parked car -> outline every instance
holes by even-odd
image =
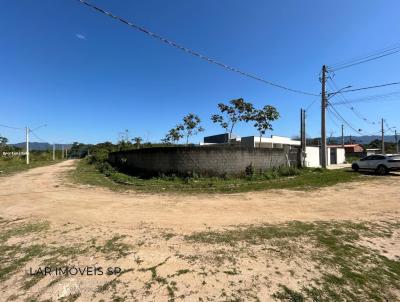
[[[352,168],[354,171],[363,170],[367,170],[374,171],[378,174],[383,175],[389,173],[389,171],[400,171],[400,155],[389,155],[376,154],[374,155],[370,155],[363,158],[357,161],[352,164]]]

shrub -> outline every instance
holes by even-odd
[[[253,177],[255,175],[255,171],[253,166],[252,165],[251,163],[250,165],[248,165],[245,169],[245,176],[248,177]]]
[[[96,168],[102,173],[107,176],[110,176],[116,173],[116,170],[107,162],[100,162],[96,164]]]

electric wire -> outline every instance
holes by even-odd
[[[280,84],[275,83],[264,79],[258,76],[243,71],[239,69],[217,61],[198,52],[181,45],[177,43],[151,31],[139,25],[137,25],[125,19],[107,11],[86,1],[82,0],[77,0],[82,4],[95,10],[98,12],[108,16],[127,25],[160,41],[168,45],[176,48],[189,54],[194,56],[232,72],[234,72],[246,77],[250,78],[281,89],[295,93],[312,96],[318,96],[318,94],[308,92],[296,89],[293,89]]]
[[[360,113],[355,107],[348,103],[348,102],[346,98],[340,91],[338,87],[332,77],[328,77],[329,80],[328,85],[335,88],[338,92],[335,96],[337,96],[337,95],[341,97],[345,105],[361,120],[369,124],[374,125],[375,125],[375,122],[371,121]]]
[[[0,127],[2,127],[15,130],[24,130],[24,128],[14,127],[2,124],[0,124]]]
[[[337,105],[343,105],[346,103],[357,103],[371,101],[380,100],[392,97],[392,96],[399,95],[400,93],[400,91],[397,91],[389,93],[386,94],[369,96],[356,99],[347,99],[347,102],[335,102],[332,104]],[[400,100],[400,99],[394,99],[396,100]]]
[[[396,44],[396,45],[391,46],[378,51],[376,51],[365,56],[362,56],[358,57],[332,65],[331,65],[327,68],[331,71],[336,71],[351,67],[357,65],[375,60],[400,52],[400,44]]]
[[[391,83],[383,84],[379,85],[371,86],[355,89],[345,90],[341,91],[341,93],[353,92],[357,91],[373,89],[378,88],[390,86],[395,85],[399,85],[400,83],[400,82],[393,82]]]

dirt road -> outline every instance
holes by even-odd
[[[310,192],[279,190],[235,194],[195,195],[126,193],[113,192],[106,189],[73,185],[69,184],[64,173],[74,168],[75,161],[70,160],[55,165],[37,168],[6,178],[0,178],[0,217],[24,217],[31,216],[45,219],[55,223],[76,222],[82,224],[118,225],[124,228],[133,228],[142,223],[149,223],[159,227],[175,228],[187,232],[210,226],[220,226],[262,222],[272,223],[293,220],[305,221],[338,219],[367,220],[389,216],[398,216],[400,209],[400,177],[396,176],[382,177],[377,180],[368,182],[343,184]]]
[[[350,302],[355,292],[360,301],[368,301],[370,293],[387,301],[400,301],[400,290],[394,268],[400,257],[399,186],[400,176],[383,177],[368,182],[343,184],[310,192],[281,190],[235,194],[200,195],[121,193],[95,187],[80,186],[69,183],[66,172],[74,168],[75,161],[66,161],[55,165],[43,167],[0,179],[0,301],[188,301],[302,301],[302,297],[314,295],[321,301],[335,301],[337,292]],[[122,273],[97,275],[83,274],[56,275],[54,269],[76,266],[85,272],[86,268],[120,268]],[[376,276],[359,287],[359,283],[346,277],[339,283],[329,281],[338,279],[351,268],[357,270],[357,276]],[[224,234],[223,228],[241,224],[253,224],[244,228],[230,227],[233,233]],[[30,274],[48,267],[54,272],[50,275]],[[216,240],[209,242],[207,235],[211,232]],[[353,221],[366,221],[367,227]],[[293,224],[280,222],[303,221]],[[332,264],[329,259],[340,259]],[[316,220],[326,221],[318,224]]]

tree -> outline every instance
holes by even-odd
[[[190,113],[189,114],[183,117],[183,125],[178,125],[181,126],[183,132],[183,136],[186,137],[186,145],[188,145],[189,137],[197,134],[204,131],[204,128],[198,125],[202,122],[201,121],[197,114]]]
[[[183,126],[181,125],[177,125],[176,127],[169,130],[164,139],[162,139],[162,142],[169,144],[171,144],[179,142],[179,140],[183,138],[183,132],[182,134],[183,128]]]
[[[215,114],[211,116],[212,122],[217,123],[229,134],[228,140],[230,140],[234,128],[238,122],[243,121],[248,122],[251,118],[254,108],[252,104],[244,101],[244,99],[240,98],[229,101],[228,105],[221,103],[218,104],[218,107],[221,113],[222,114]]]
[[[135,143],[137,149],[139,149],[142,141],[143,141],[143,138],[141,137],[134,137],[133,140]]]
[[[253,110],[253,114],[248,119],[254,121],[254,125],[260,135],[260,142],[259,146],[261,149],[261,141],[262,135],[264,135],[265,134],[267,130],[273,130],[271,122],[276,120],[280,117],[279,113],[274,106],[267,105],[262,108],[263,109],[257,110]]]
[[[118,147],[119,151],[123,151],[132,149],[132,144],[130,139],[129,130],[127,129],[125,129],[125,131],[119,133]]]
[[[5,137],[0,136],[0,150],[2,150],[6,148],[7,147],[8,139]]]

